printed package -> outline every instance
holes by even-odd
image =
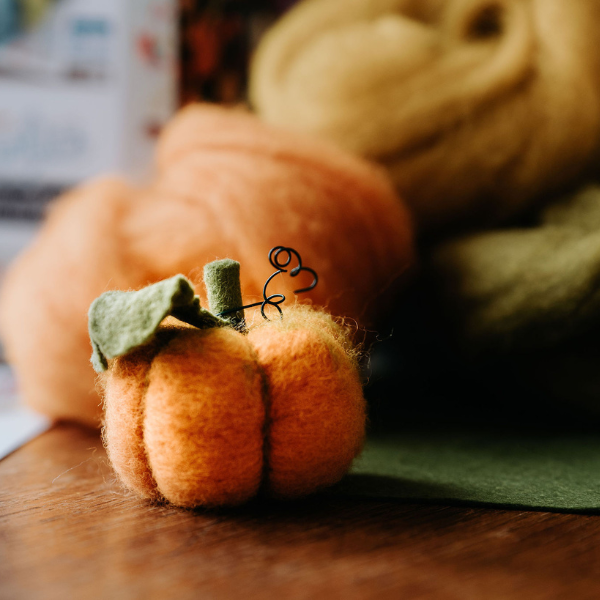
[[[162,125],[175,110],[177,101],[176,63],[177,55],[177,0],[50,0],[31,2],[23,0],[0,0],[0,176],[0,217],[39,219],[47,201],[61,191],[97,174],[111,172],[140,178],[151,163],[153,144]]]
[[[63,191],[92,176],[104,173],[120,174],[135,180],[143,177],[152,164],[153,146],[160,128],[173,113],[177,104],[177,0],[0,0],[0,282],[9,262],[28,244],[35,232],[48,201]]]

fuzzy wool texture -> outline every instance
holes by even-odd
[[[291,314],[286,313],[283,319],[253,328],[248,336],[257,353],[259,362],[265,374],[268,393],[268,412],[269,416],[266,453],[267,463],[266,490],[272,497],[291,498],[307,495],[340,480],[362,448],[365,430],[366,408],[356,364],[340,341],[344,340],[343,332],[324,314],[300,308]]]
[[[90,348],[87,327],[87,312],[92,300],[108,290],[134,290],[180,273],[197,283],[205,263],[227,256],[242,263],[241,288],[248,301],[260,300],[263,284],[273,271],[266,257],[272,247],[283,244],[296,248],[321,278],[309,301],[366,324],[385,315],[403,284],[414,257],[411,218],[383,171],[326,143],[266,126],[252,115],[209,106],[190,106],[179,113],[162,133],[157,150],[157,172],[152,184],[137,189],[113,178],[91,181],[55,202],[37,240],[12,266],[3,282],[0,298],[0,330],[7,355],[16,373],[24,402],[55,419],[70,419],[99,427],[101,416],[100,399],[95,389],[95,376],[89,361]],[[281,277],[276,289],[291,299],[300,282]],[[207,305],[200,285],[195,290]]]
[[[362,447],[365,429],[365,405],[354,350],[346,329],[336,324],[330,316],[309,307],[298,306],[286,309],[284,319],[255,325],[247,337],[230,327],[198,330],[168,319],[150,343],[110,362],[108,374],[104,376],[105,412],[104,440],[112,465],[126,487],[146,498],[163,499],[181,507],[237,505],[254,496],[262,485],[265,494],[287,498],[303,496],[341,480]]]
[[[208,506],[240,504],[255,495],[260,484],[263,467],[263,434],[265,411],[262,395],[263,382],[252,348],[243,335],[229,328],[181,332],[155,358],[150,369],[148,389],[145,398],[144,440],[150,468],[161,495],[177,506]]]
[[[9,269],[3,282],[0,298],[0,329],[6,353],[18,379],[20,395],[29,406],[54,418],[67,418],[97,427],[100,421],[101,403],[95,387],[95,374],[89,361],[91,348],[87,328],[87,312],[92,301],[101,293],[109,289],[127,289],[145,284],[124,255],[122,245],[115,240],[116,226],[124,216],[134,191],[124,183],[113,178],[94,181],[68,194],[52,206],[45,225],[34,242]]]
[[[268,122],[331,139],[344,148],[379,162],[388,169],[397,187],[416,214],[420,230],[452,230],[459,226],[496,223],[576,183],[597,158],[600,150],[600,41],[597,24],[600,20],[600,2],[592,0],[305,0],[292,9],[267,33],[256,53],[250,79],[250,96],[256,110]]]
[[[600,324],[600,188],[593,185],[548,207],[535,226],[486,232],[451,240],[434,248],[428,266],[442,310],[446,311],[465,346],[471,350],[515,351],[553,347],[590,331]]]
[[[147,344],[113,360],[110,369],[102,379],[104,390],[104,425],[102,433],[109,460],[125,486],[139,495],[146,498],[157,499],[161,497],[149,467],[144,438],[144,424],[145,396],[148,388],[150,367],[155,356],[179,331],[176,326],[166,326]]]

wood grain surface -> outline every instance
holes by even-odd
[[[141,501],[122,490],[111,471],[97,433],[62,424],[0,462],[0,599],[190,598],[361,599],[565,599],[600,598],[600,517],[542,513],[408,505],[390,502],[324,497],[291,503],[255,502],[240,509],[224,511],[184,511]]]

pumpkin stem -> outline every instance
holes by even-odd
[[[240,282],[240,263],[229,258],[208,263],[204,268],[204,282],[206,287],[210,311],[215,315],[222,315],[223,319],[228,321],[235,328],[242,332],[246,331],[243,308],[234,312],[233,310],[243,306]]]

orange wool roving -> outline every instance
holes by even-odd
[[[69,193],[52,206],[46,222],[33,244],[20,256],[7,273],[0,295],[0,328],[7,357],[18,378],[20,396],[32,407],[55,418],[67,418],[95,426],[99,423],[100,406],[94,383],[94,374],[89,365],[89,339],[86,325],[87,309],[94,298],[105,289],[137,287],[145,284],[145,280],[137,277],[136,268],[128,268],[124,250],[114,237],[133,195],[133,189],[118,179],[106,178],[94,181]]]
[[[218,320],[201,330],[168,317],[148,343],[107,361],[104,379],[105,399],[104,439],[111,463],[125,486],[146,498],[165,500],[182,507],[235,505],[250,499],[261,489],[268,495],[281,498],[302,497],[339,481],[361,449],[364,437],[366,412],[355,354],[346,330],[325,313],[312,307],[297,305],[283,312],[283,318],[239,330]]]
[[[200,265],[227,255],[245,264],[241,285],[248,297],[259,296],[270,269],[263,259],[270,248],[282,243],[300,249],[307,262],[318,271],[322,282],[311,296],[312,303],[365,324],[384,317],[414,258],[412,229],[408,213],[382,170],[322,142],[266,126],[252,115],[214,107],[194,106],[184,109],[165,130],[158,144],[156,177],[146,188],[135,188],[115,179],[90,182],[56,202],[36,242],[17,260],[5,279],[0,300],[0,328],[6,353],[15,370],[25,402],[56,419],[73,419],[98,427],[101,415],[94,374],[88,363],[89,345],[86,328],[87,307],[96,296],[110,289],[137,289],[181,272],[195,281]],[[281,293],[292,294],[293,283],[282,282]]]

